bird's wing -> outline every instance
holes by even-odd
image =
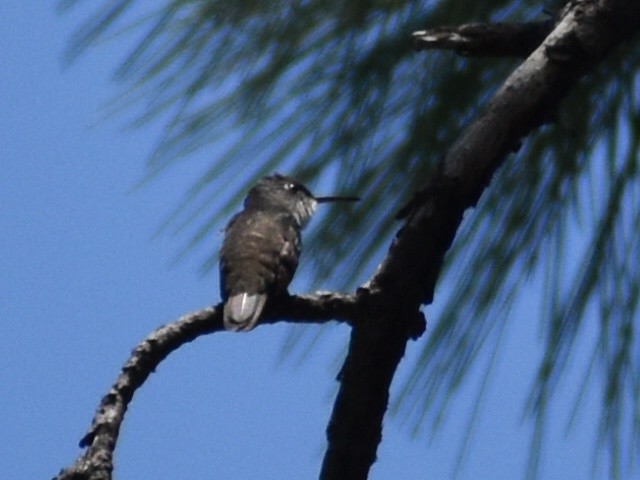
[[[225,305],[224,321],[226,329],[237,330],[249,330],[255,325],[264,307],[268,297],[285,293],[297,267],[301,246],[300,233],[291,216],[276,214],[272,212],[258,213],[254,211],[252,215],[241,214],[234,217],[227,227],[220,257],[220,279],[221,295]]]

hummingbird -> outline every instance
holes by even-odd
[[[358,201],[358,197],[340,196],[316,197],[301,183],[289,177],[277,173],[262,178],[249,191],[244,201],[244,209],[233,217],[226,227],[224,239],[220,252],[220,282],[221,296],[224,303],[223,320],[225,328],[232,331],[251,331],[258,321],[268,299],[286,293],[297,268],[302,246],[301,233],[314,213],[318,204],[339,201]]]

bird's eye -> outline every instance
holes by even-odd
[[[293,192],[297,191],[297,186],[293,183],[286,183],[284,186],[285,189],[288,190],[293,191]]]

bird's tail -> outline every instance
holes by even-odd
[[[229,297],[224,306],[223,317],[224,326],[227,330],[234,331],[250,331],[255,327],[264,308],[268,296],[264,294],[252,294],[242,293]]]

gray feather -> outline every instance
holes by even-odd
[[[253,294],[241,293],[236,295],[229,297],[224,306],[223,317],[224,325],[227,330],[234,331],[249,331],[254,328],[265,306],[267,295],[263,294]]]

